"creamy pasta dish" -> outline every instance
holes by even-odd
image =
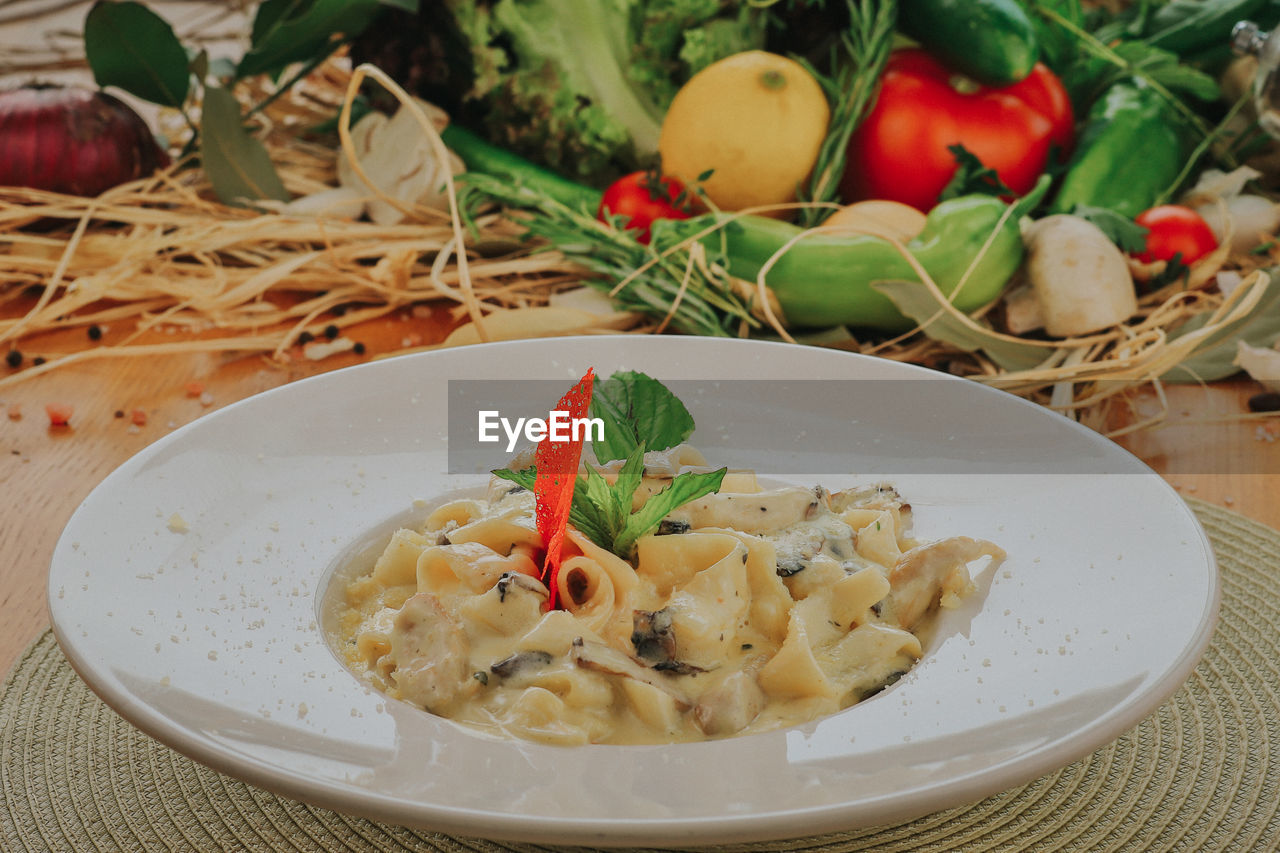
[[[639,537],[629,560],[598,546],[571,525],[567,529],[553,610],[539,562],[542,545],[536,526],[534,493],[495,476],[483,498],[454,499],[430,511],[421,527],[396,531],[370,570],[347,581],[334,643],[352,669],[383,692],[439,715],[502,735],[560,744],[681,742],[746,734],[806,722],[847,707],[893,684],[922,656],[921,633],[938,607],[952,607],[975,588],[968,565],[984,557],[998,563],[1005,553],[992,543],[961,537],[926,543],[913,538],[910,507],[891,486],[876,485],[835,492],[817,488],[764,488],[750,472],[729,471],[717,490],[666,513],[654,531]],[[685,470],[706,471],[706,459],[686,444],[644,455],[643,478],[632,500],[636,510]],[[606,480],[618,477],[617,463],[599,468]]]

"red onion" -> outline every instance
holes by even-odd
[[[84,196],[96,196],[110,187],[151,174],[157,168],[168,164],[169,158],[156,142],[148,126],[130,107],[111,95],[83,89],[36,85],[0,92],[0,186],[28,187]]]

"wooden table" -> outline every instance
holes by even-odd
[[[255,357],[226,362],[208,355],[90,362],[0,389],[0,622],[0,671],[7,671],[23,648],[46,627],[45,578],[53,548],[66,521],[85,495],[118,465],[160,437],[223,405],[304,376],[340,367],[398,348],[406,335],[415,334],[428,341],[440,339],[450,323],[443,310],[429,316],[382,320],[351,329],[346,334],[365,343],[369,351],[363,358],[347,354],[316,363],[296,361],[287,367]],[[1218,419],[1142,432],[1123,442],[1185,494],[1223,505],[1280,529],[1280,425],[1279,421],[1227,421],[1218,416],[1246,412],[1245,401],[1258,387],[1239,380],[1206,389],[1188,386],[1170,389],[1171,419],[1175,424],[1207,413]],[[43,407],[60,401],[74,405],[76,411],[68,427],[51,427]],[[45,342],[51,347],[64,343],[84,344],[82,329]],[[145,412],[146,425],[132,424],[133,410]]]

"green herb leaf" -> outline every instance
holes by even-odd
[[[629,506],[624,510],[620,509],[614,489],[595,468],[588,466],[586,477],[577,481],[570,517],[572,523],[600,547],[612,550],[615,535],[625,522],[625,516],[629,511]],[[581,524],[574,520],[574,510],[578,515]]]
[[[290,196],[279,177],[264,146],[259,141],[248,134],[242,124],[239,104],[228,90],[210,86],[205,91],[200,132],[200,150],[202,166],[220,200],[230,204],[242,204],[261,199],[289,200]]]
[[[592,502],[583,497],[579,497],[579,493],[585,490],[600,487],[590,478],[593,472],[589,470],[587,480],[579,479],[577,484],[569,518],[571,524],[590,539],[603,547],[608,548],[611,540],[607,536]],[[489,472],[498,478],[507,480],[533,493],[536,481],[536,466],[531,466],[521,470],[503,469],[496,469]],[[598,473],[594,472],[596,477],[607,491],[608,485]]]
[[[190,73],[199,81],[203,81],[209,72],[210,60],[207,50],[202,49],[198,50],[192,49],[187,49]]]
[[[241,78],[252,75],[277,71],[294,62],[311,60],[329,54],[345,38],[359,34],[373,19],[380,5],[379,0],[266,0],[258,8],[251,31],[251,48],[237,65],[237,76]]]
[[[603,440],[592,443],[597,460],[603,463],[618,459],[629,459],[638,445],[654,450],[664,450],[685,441],[693,432],[695,422],[682,402],[660,382],[639,372],[616,372],[608,379],[596,385],[591,406],[592,415],[604,421]]]
[[[820,203],[837,201],[839,186],[847,166],[847,153],[850,138],[873,106],[884,67],[894,43],[894,32],[898,9],[898,0],[845,0],[850,16],[850,26],[840,39],[839,50],[841,54],[832,75],[824,75],[808,63],[804,63],[822,87],[831,106],[831,118],[813,170],[806,183],[799,188],[798,200],[819,203],[800,210],[799,221],[804,228],[819,225],[834,209]]]
[[[147,101],[176,108],[183,105],[190,88],[189,57],[170,25],[162,18],[138,2],[97,2],[85,19],[84,36],[86,56],[99,87],[116,86]]]
[[[1149,279],[1144,285],[1146,291],[1153,292],[1168,285],[1187,280],[1190,274],[1190,267],[1182,261],[1182,252],[1175,252],[1173,256],[1165,262],[1165,268],[1160,272]]]
[[[628,516],[624,527],[614,541],[612,552],[628,560],[638,539],[656,528],[663,518],[682,505],[718,490],[727,471],[723,468],[713,472],[703,473],[686,472],[674,478],[667,488],[648,499],[639,511]]]
[[[675,477],[666,489],[648,498],[639,511],[632,513],[633,500],[644,478],[644,457],[652,436],[660,436],[652,446],[661,450],[679,443],[692,433],[694,424],[683,404],[658,381],[638,372],[619,372],[593,387],[592,414],[606,419],[605,436],[627,435],[631,446],[621,458],[625,459],[612,485],[596,467],[588,465],[585,477],[576,480],[569,516],[570,523],[595,544],[629,560],[639,537],[655,529],[664,517],[683,504],[719,489],[727,469],[706,473],[687,472]],[[517,471],[497,468],[491,474],[532,491],[536,482],[536,469],[532,467]],[[600,459],[600,442],[593,443]],[[596,406],[599,400],[604,400],[605,409]]]
[[[1124,42],[1115,47],[1115,54],[1126,61],[1132,70],[1172,91],[1181,92],[1202,101],[1215,102],[1221,95],[1221,89],[1213,77],[1198,69],[1180,62],[1176,54],[1142,42]]]
[[[496,469],[489,472],[495,476],[507,480],[522,488],[532,492],[536,481],[536,468],[532,466],[527,468],[518,470],[506,469]]]
[[[1071,215],[1087,220],[1096,226],[1125,253],[1139,253],[1145,250],[1148,229],[1138,224],[1134,220],[1110,209],[1076,203],[1070,211]]]
[[[980,159],[961,144],[948,145],[948,151],[954,156],[958,169],[939,195],[939,202],[967,195],[982,194],[1000,197],[1017,196],[1000,178],[996,170],[985,166]]]

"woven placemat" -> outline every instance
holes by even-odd
[[[1009,851],[1013,850],[1274,851],[1280,846],[1280,533],[1210,504],[1192,502],[1218,555],[1224,587],[1221,621],[1207,653],[1186,685],[1166,704],[1124,737],[1061,771],[974,804],[897,825],[782,842],[717,848],[728,851]],[[557,848],[466,839],[384,825],[283,799],[196,764],[143,735],[105,706],[69,668],[50,632],[29,647],[5,682],[0,702],[0,847],[5,851],[250,851],[326,853],[401,851],[545,851]]]

